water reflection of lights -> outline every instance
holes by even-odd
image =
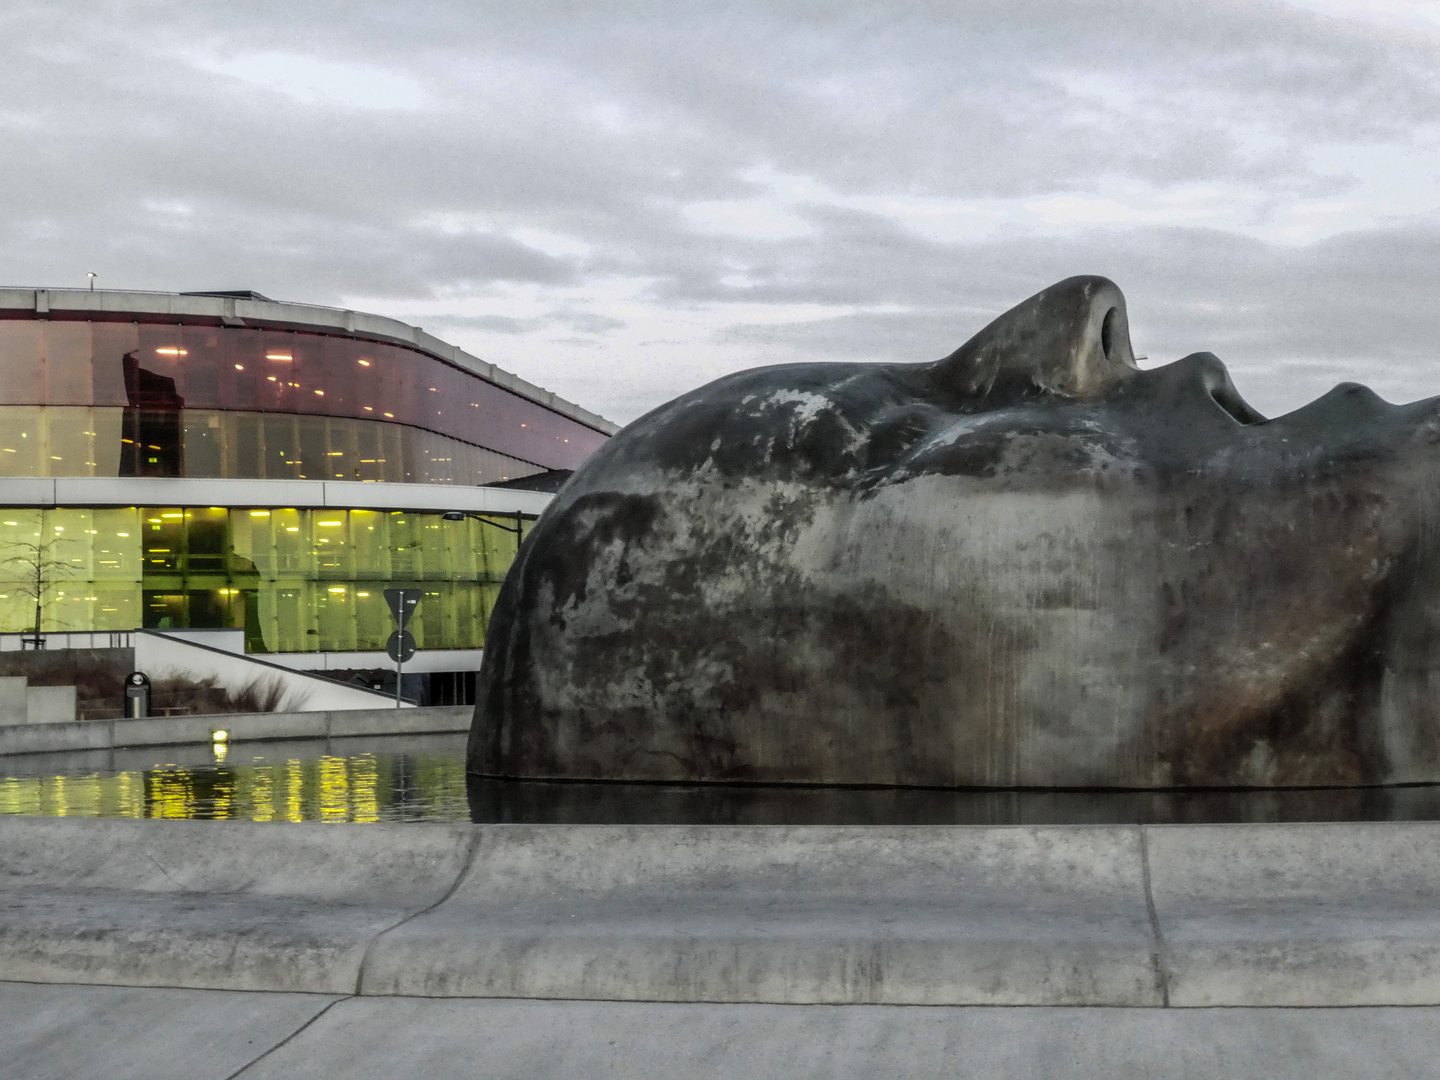
[[[162,764],[146,769],[32,777],[0,776],[0,814],[90,817],[233,819],[266,822],[290,821],[365,822],[432,819],[468,821],[463,764],[460,754],[361,754],[272,761],[252,756],[242,765],[246,747],[216,741],[212,746],[213,764],[193,766]]]
[[[320,809],[321,819],[327,821],[342,821],[350,819],[349,789],[347,769],[345,760],[327,755],[321,758],[319,763],[320,789]]]

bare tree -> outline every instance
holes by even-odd
[[[14,574],[11,587],[22,594],[33,598],[35,602],[34,647],[38,649],[42,644],[43,607],[53,586],[73,572],[73,568],[54,554],[62,539],[57,533],[47,534],[46,512],[41,510],[39,530],[36,541],[16,541],[7,545],[18,552],[0,563]]]

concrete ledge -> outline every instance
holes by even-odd
[[[361,987],[366,994],[796,1003],[1160,1005],[1162,999],[1148,919],[1137,830],[1096,828],[1013,828],[512,826],[485,829],[471,872],[448,903],[377,941]]]
[[[403,996],[914,1005],[1303,1006],[1440,1004],[1440,823],[1136,827],[868,827],[300,825],[0,817],[0,979]]]
[[[473,705],[395,709],[391,708],[328,710],[308,712],[198,715],[0,726],[0,755],[209,743],[215,730],[226,730],[230,742],[300,739],[321,739],[359,735],[426,734],[468,731],[473,717]]]
[[[378,935],[445,896],[467,863],[474,836],[470,827],[379,825],[362,830],[302,825],[258,829],[244,822],[90,820],[86,829],[64,819],[14,818],[0,823],[0,978],[19,981],[354,993],[366,951]]]
[[[71,723],[35,725],[31,724],[0,726],[0,755],[107,749],[114,746],[112,721],[76,721]]]
[[[1418,822],[1383,823],[1200,826],[1148,829],[1154,902],[1163,933],[1171,1004],[1186,1006],[1249,1005],[1395,1005],[1440,1003],[1440,824]]]

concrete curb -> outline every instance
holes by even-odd
[[[916,1004],[1161,1004],[1135,829],[1047,828],[510,826],[484,829],[472,869],[447,903],[378,940],[364,974],[362,993],[426,996]]]
[[[298,826],[269,830],[246,822],[91,820],[89,830],[64,819],[11,818],[0,827],[0,978],[28,982],[65,982],[350,994],[355,992],[366,952],[380,934],[445,897],[468,862],[475,841],[471,827],[379,824],[372,830]]]
[[[1440,1005],[1440,823],[1191,826],[837,827],[344,825],[14,818],[0,819],[0,980],[413,996],[812,1004],[1180,1006]]]
[[[303,712],[196,715],[0,726],[0,756],[8,755],[203,743],[210,744],[214,730],[224,729],[230,742],[403,734],[431,734],[469,731],[473,715],[473,705],[412,708],[340,709]]]

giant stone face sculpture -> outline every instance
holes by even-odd
[[[945,359],[930,364],[797,364],[742,372],[686,394],[628,426],[576,473],[536,525],[504,585],[491,622],[467,764],[473,773],[518,777],[956,786],[1186,786],[1358,784],[1440,780],[1440,399],[1393,407],[1359,385],[1343,385],[1293,414],[1266,421],[1239,398],[1219,360],[1205,352],[1144,372],[1133,361],[1123,296],[1107,279],[1083,276],[1058,283],[1006,313]]]

